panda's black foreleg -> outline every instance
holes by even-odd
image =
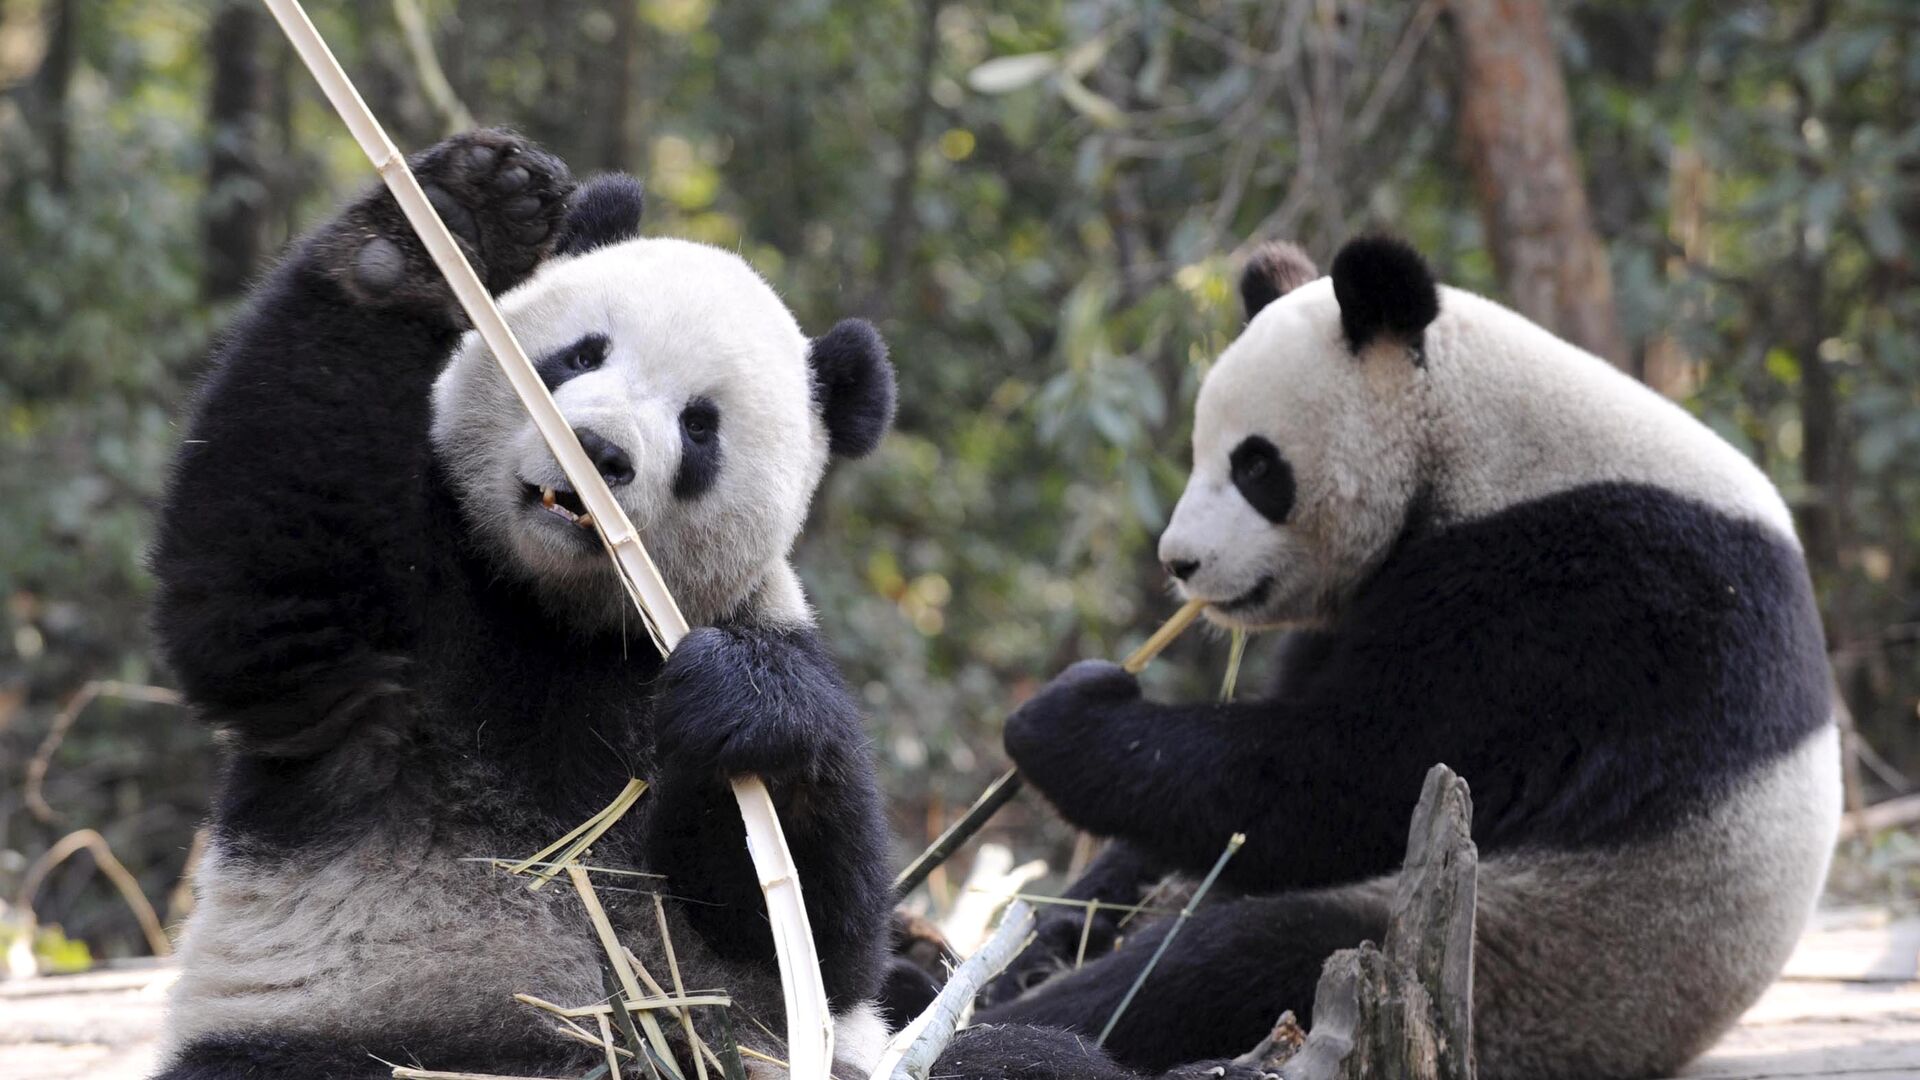
[[[1105,1043],[1105,1049],[1122,1065],[1152,1072],[1207,1059],[1230,1058],[1257,1045],[1282,1010],[1290,1009],[1303,1020],[1310,1016],[1321,967],[1332,952],[1383,936],[1387,917],[1385,903],[1350,891],[1241,899],[1204,906],[1191,917],[1153,971]],[[1162,923],[1126,940],[1115,953],[1047,982],[1020,999],[976,1013],[976,1022],[1042,1025],[1097,1036],[1149,960],[1170,923]]]
[[[929,1073],[944,1080],[1149,1080],[1117,1063],[1088,1036],[1059,1029],[1017,1024],[974,1026],[959,1032]],[[1270,1080],[1259,1068],[1235,1065],[1229,1058],[1188,1063],[1160,1074],[1155,1080]]]
[[[462,326],[457,306],[389,194],[375,189],[308,234],[253,293],[216,353],[160,516],[153,566],[159,581],[155,620],[170,664],[191,700],[247,748],[287,761],[319,752],[371,702],[391,697],[401,680],[431,556],[456,538],[433,535],[427,497],[431,387]],[[571,181],[563,164],[509,133],[482,130],[453,138],[411,159],[421,181],[494,289],[523,279],[550,247]]]
[[[511,1075],[568,1075],[591,1066],[594,1052],[558,1042],[532,1051],[514,1042],[488,1048],[486,1037],[465,1033],[456,1041],[424,1033],[420,1038],[397,1038],[375,1049],[344,1040],[307,1035],[282,1035],[263,1032],[236,1033],[195,1038],[169,1056],[153,1080],[389,1080],[395,1063],[442,1070]]]
[[[773,958],[772,940],[756,875],[741,840],[743,825],[728,783],[732,777],[756,775],[768,783],[801,878],[825,988],[836,1010],[870,998],[880,989],[892,902],[883,807],[859,710],[819,638],[811,629],[737,626],[695,630],[669,656],[658,681],[653,707],[657,770],[649,828],[650,867],[667,875],[669,891],[688,900],[684,913],[714,950],[731,958]]]

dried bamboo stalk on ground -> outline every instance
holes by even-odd
[[[1035,919],[1034,908],[1018,899],[1009,905],[995,934],[954,971],[932,1004],[893,1038],[872,1075],[872,1080],[928,1080],[931,1067],[956,1034],[960,1021],[981,988],[1012,960],[1032,936]]]

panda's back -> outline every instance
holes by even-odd
[[[1426,332],[1433,435],[1436,441],[1438,500],[1452,518],[1474,518],[1569,489],[1596,483],[1637,483],[1662,488],[1735,516],[1761,522],[1790,543],[1796,543],[1791,515],[1773,484],[1747,457],[1681,407],[1644,384],[1497,303],[1461,290],[1444,288],[1441,315]]]

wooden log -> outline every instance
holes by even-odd
[[[1466,783],[1442,764],[1430,770],[1411,824],[1407,855],[1395,889],[1385,941],[1335,953],[1326,963],[1317,990],[1311,1028],[1302,1048],[1280,1068],[1285,1080],[1473,1080],[1471,1031],[1473,926],[1477,873],[1477,850],[1470,837],[1471,801]]]

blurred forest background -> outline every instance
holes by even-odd
[[[585,172],[626,168],[647,178],[652,230],[741,248],[815,330],[855,313],[881,324],[903,377],[899,429],[875,457],[832,476],[799,560],[826,627],[871,711],[905,858],[1002,766],[997,725],[1008,706],[1073,658],[1118,655],[1169,612],[1152,544],[1185,477],[1189,405],[1200,377],[1241,322],[1232,282],[1242,253],[1269,236],[1297,239],[1324,265],[1341,239],[1375,227],[1409,236],[1448,281],[1504,299],[1679,399],[1767,468],[1797,510],[1822,599],[1836,676],[1860,732],[1853,797],[1872,802],[1913,791],[1920,770],[1920,382],[1920,3],[1572,0],[1544,8],[1524,0],[864,0],[721,4],[707,0],[312,0],[313,17],[403,147],[476,123],[516,125]],[[0,896],[12,901],[34,861],[75,828],[96,828],[166,915],[203,813],[215,757],[210,737],[160,693],[104,694],[53,744],[80,690],[99,680],[165,687],[146,629],[149,518],[206,345],[263,265],[371,173],[266,16],[252,0],[0,0]],[[146,952],[140,927],[84,856],[37,882],[37,913],[102,957]],[[1192,636],[1151,674],[1163,694],[1209,694],[1225,668],[1226,643]],[[1855,848],[1878,881],[1914,891],[1914,840],[1895,831]],[[1010,809],[995,829],[1062,864],[1068,840],[1035,803]]]

